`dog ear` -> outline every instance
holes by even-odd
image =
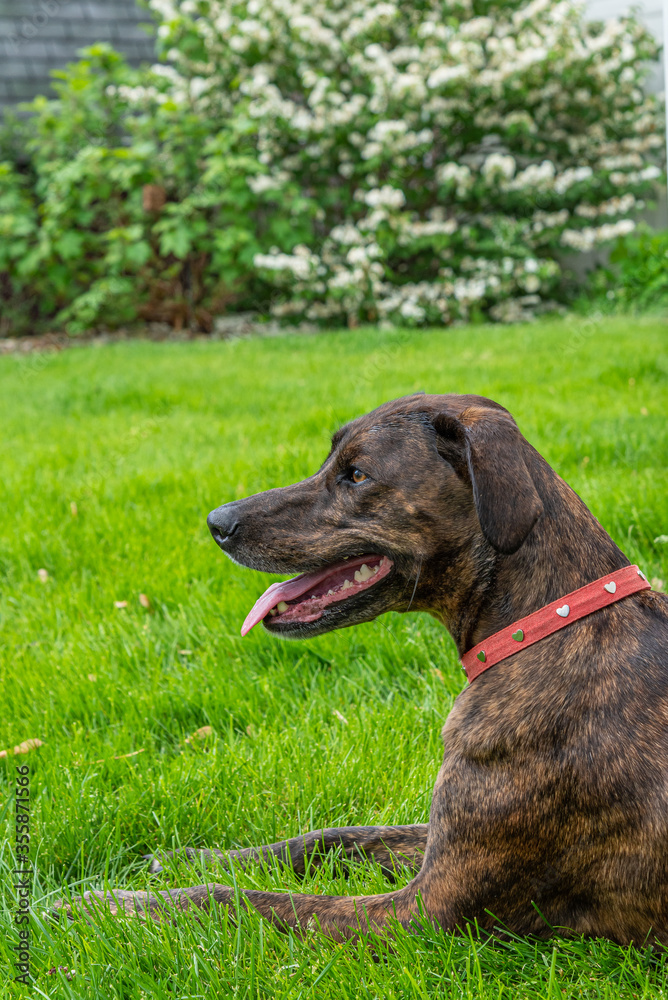
[[[463,457],[471,480],[475,506],[484,537],[498,551],[504,554],[512,554],[521,546],[543,511],[543,506],[523,456],[526,443],[510,414],[500,408],[498,412],[471,406],[457,418],[447,415],[439,415],[432,421],[440,439],[456,444],[460,459],[458,472],[463,472]],[[444,457],[449,458],[446,445]]]

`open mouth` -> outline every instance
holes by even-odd
[[[350,599],[374,586],[390,573],[393,563],[388,557],[375,554],[347,558],[312,573],[303,574],[287,581],[272,584],[259,599],[249,613],[241,629],[241,636],[246,635],[258,622],[263,621],[269,626],[292,623],[306,623],[315,621],[320,618],[327,607]]]

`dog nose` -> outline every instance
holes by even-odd
[[[220,506],[213,511],[208,515],[207,524],[212,535],[217,544],[225,551],[231,546],[231,540],[237,531],[239,524],[234,508],[235,504],[231,503]]]

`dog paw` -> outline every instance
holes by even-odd
[[[174,918],[175,911],[183,912],[193,909],[209,909],[212,903],[228,907],[234,900],[234,890],[229,887],[210,883],[193,887],[155,892],[119,890],[90,891],[69,900],[59,900],[54,904],[52,915],[57,920],[64,918],[71,920],[81,917],[89,923],[94,922],[94,917],[106,914],[113,916],[130,916],[145,920],[158,920]]]
[[[224,854],[216,849],[192,848],[187,847],[171,851],[159,851],[153,854],[146,854],[141,857],[148,862],[149,873],[154,874],[162,873],[166,867],[175,865],[179,862],[187,861],[199,862],[200,866],[205,866],[212,862],[216,865],[226,867]]]
[[[53,905],[50,910],[46,910],[46,917],[51,919],[57,922],[64,918],[65,919],[74,920],[74,914],[68,901],[58,899]]]
[[[63,917],[72,920],[82,916],[90,924],[94,917],[104,913],[114,916],[124,915],[135,916],[145,919],[160,919],[165,913],[172,901],[169,893],[161,893],[157,896],[147,892],[120,890],[108,890],[106,891],[89,891],[78,897],[74,897],[70,900],[59,900],[54,904],[53,915],[58,921]]]
[[[163,862],[167,860],[172,852],[166,853],[152,854],[146,854],[141,856],[148,864],[148,871],[152,874],[157,874],[163,872]]]

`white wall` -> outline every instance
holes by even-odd
[[[631,7],[638,8],[641,18],[660,41],[662,30],[662,0],[641,0],[635,4],[626,0],[589,0],[586,6],[588,16],[592,19],[603,19],[627,13]]]
[[[586,7],[587,17],[593,20],[603,20],[628,13],[631,8],[635,8],[640,19],[652,33],[659,43],[663,45],[663,4],[662,0],[605,0],[588,0]],[[652,69],[648,82],[648,89],[652,92],[664,92],[664,82],[663,67],[655,65]]]

